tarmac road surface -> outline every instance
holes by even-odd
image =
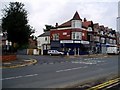
[[[12,69],[3,69],[2,72],[3,76],[2,79],[0,79],[2,82],[2,88],[61,88],[70,86],[87,81],[89,81],[93,79],[97,79],[102,77],[106,77],[114,75],[118,75],[118,60],[119,56],[115,55],[116,56],[106,57],[87,58],[67,58],[59,57],[41,56],[37,56],[23,57],[26,58],[33,58],[38,60],[38,62],[36,65],[32,65],[27,67],[16,68]],[[42,61],[46,61],[46,62],[41,64]],[[54,63],[55,59],[57,61]],[[48,62],[50,63],[47,63]]]

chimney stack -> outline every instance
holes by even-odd
[[[88,21],[86,20],[88,19],[84,18],[84,22]]]
[[[55,26],[58,27],[58,23],[57,22]]]

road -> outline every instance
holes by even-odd
[[[105,57],[87,58],[79,58],[81,57],[73,58],[71,56],[71,58],[52,56],[53,57],[49,56],[17,56],[25,59],[32,58],[39,60],[37,61],[39,62],[35,65],[33,65],[25,67],[9,69],[3,69],[2,72],[3,76],[1,80],[2,80],[2,88],[56,88],[67,87],[80,83],[92,80],[93,79],[97,79],[102,77],[106,77],[114,75],[118,75],[118,58],[120,58],[119,56],[115,55],[116,56]]]

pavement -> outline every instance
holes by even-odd
[[[33,65],[37,63],[38,61],[35,59],[26,59],[18,58],[18,59],[13,61],[3,62],[1,67],[0,68],[15,68],[27,66]],[[74,56],[75,55],[70,56],[66,56],[63,58],[75,58],[83,57],[87,58],[96,57],[100,56],[99,57],[103,56],[107,57],[107,55],[99,54],[93,54],[91,55],[82,55],[76,56],[78,55]],[[51,57],[52,57],[52,56],[51,55]],[[58,55],[58,57],[59,57],[59,56]]]

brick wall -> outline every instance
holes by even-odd
[[[17,56],[15,55],[2,55],[4,56],[0,56],[1,59],[2,57],[2,62],[11,61],[18,59],[17,58]]]

